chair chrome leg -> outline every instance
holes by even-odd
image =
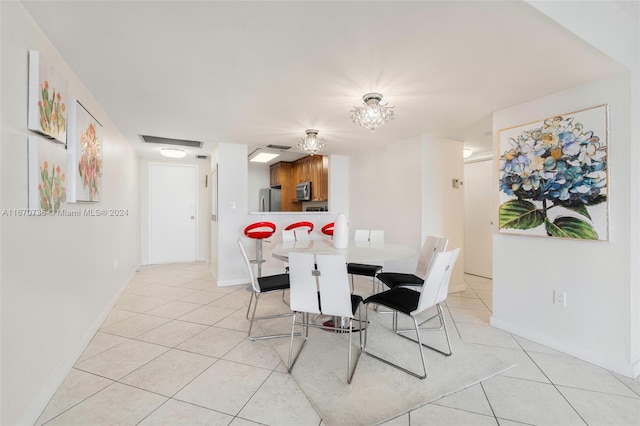
[[[250,326],[248,332],[248,336],[251,340],[252,338],[251,333],[252,329],[255,319],[255,315],[258,303],[259,297],[258,293],[255,296],[256,301],[255,299],[252,315],[250,319]],[[254,295],[252,292],[252,299]],[[250,307],[251,305],[251,300],[249,305]],[[248,315],[249,310],[248,308],[247,313]],[[247,317],[249,320],[248,316]]]
[[[286,290],[282,290],[282,299],[283,303],[287,305],[287,306],[291,306],[290,305],[289,301],[285,299]]]
[[[438,305],[437,303],[438,315],[440,318],[441,323],[443,324],[442,328],[444,329],[445,335],[447,342],[448,348],[448,352],[441,350],[429,345],[420,342],[420,345],[439,353],[445,356],[449,356],[453,353],[451,347],[443,311],[439,303]],[[418,343],[417,341],[401,333],[408,331],[406,330],[395,330],[399,336],[414,342]],[[428,331],[437,330],[439,329],[420,329],[423,331]],[[420,330],[419,325],[418,326],[418,330]],[[424,321],[420,323],[421,325]]]
[[[350,384],[352,380],[354,374],[359,360],[362,352],[362,332],[360,332],[360,349],[357,357],[354,363],[353,369],[351,369],[352,349],[352,342],[353,318],[350,318],[349,323],[349,345],[348,354],[347,379],[347,383]],[[362,323],[361,316],[361,312],[359,309],[359,316],[358,320],[361,325]],[[366,334],[366,327],[365,332]]]
[[[290,345],[289,352],[287,368],[288,366],[288,371],[290,374],[292,367],[292,361],[293,341],[293,337],[295,330],[295,326],[296,312],[293,312],[292,319],[292,325],[290,337]],[[304,319],[304,315],[303,313],[303,317]]]
[[[424,379],[427,377],[426,364],[423,351],[422,346],[420,339],[418,324],[416,320],[412,317],[414,321],[416,333],[420,342],[418,346],[420,353],[423,369],[423,374],[419,374],[405,368],[399,365],[389,361],[374,354],[369,351],[366,346],[367,334],[365,329],[365,343],[362,348],[362,352],[366,353],[367,355],[384,363],[400,370],[415,377],[420,379]],[[402,337],[406,337],[401,335]]]
[[[265,340],[275,338],[289,337],[289,334],[281,334],[262,336],[252,336],[251,332],[255,321],[262,319],[270,319],[291,316],[290,313],[258,317],[255,316],[257,308],[260,295],[259,293],[255,293],[255,301],[253,306],[253,310],[250,320],[250,326],[248,332],[248,336],[249,340],[253,341],[260,340]]]
[[[348,349],[348,353],[347,374],[347,383],[350,384],[352,376],[351,369],[352,346],[352,319],[350,319],[349,322],[349,332]]]
[[[288,362],[288,372],[290,373],[302,350],[307,340],[308,336],[308,328],[304,313],[302,314],[303,322],[297,324],[302,326],[305,330],[305,335],[301,346],[296,356],[292,360],[293,352],[293,336],[302,336],[302,333],[295,333],[295,327],[296,323],[295,321],[296,315],[296,311],[293,314],[291,334],[290,335],[290,344]],[[308,314],[307,317],[308,320]]]
[[[440,313],[440,318],[442,325],[444,329],[445,335],[447,341],[448,349],[448,354],[444,354],[449,357],[452,353],[452,351],[450,341],[448,334],[448,331],[446,325],[446,320],[445,322],[443,311],[440,305],[441,304],[437,304],[438,309]]]
[[[246,319],[249,319],[249,313],[254,296],[254,292],[255,293],[252,289],[250,300],[247,309],[246,315]]]

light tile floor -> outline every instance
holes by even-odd
[[[323,425],[322,420],[286,371],[279,357],[268,343],[246,339],[248,322],[244,317],[250,294],[245,286],[217,287],[204,263],[144,266],[135,276],[104,323],[39,418],[37,425],[255,425]],[[493,354],[518,366],[497,376],[392,419],[386,425],[584,425],[640,425],[640,380],[632,380],[489,326],[491,312],[492,282],[487,279],[466,275],[467,290],[448,297],[446,310],[450,333],[457,333],[466,342],[492,349]],[[369,294],[371,282],[363,279],[356,282],[358,294]],[[281,303],[275,294],[270,303]]]

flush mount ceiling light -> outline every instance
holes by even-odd
[[[318,136],[319,131],[314,129],[307,129],[305,132],[307,136],[301,140],[301,141],[298,145],[299,148],[311,155],[313,155],[322,150],[327,146],[324,142],[324,139],[319,139]]]
[[[256,155],[249,160],[252,162],[257,162],[264,163],[268,162],[274,158],[278,157],[279,155],[280,154],[262,152]]]
[[[174,158],[181,158],[185,157],[186,153],[184,150],[175,148],[161,148],[160,150],[160,154],[165,157]]]
[[[473,153],[474,152],[470,149],[464,149],[463,152],[463,158],[467,158],[471,156]]]
[[[382,99],[382,95],[378,93],[368,93],[363,96],[363,106],[354,108],[351,112],[351,117],[353,122],[372,131],[393,120],[394,116],[393,107],[387,106],[387,103],[381,103]]]

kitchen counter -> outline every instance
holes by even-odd
[[[251,212],[248,214],[253,215],[328,215],[335,216],[337,213],[325,211],[305,211],[301,212]]]

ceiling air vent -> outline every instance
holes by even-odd
[[[281,150],[287,150],[291,148],[291,146],[276,145],[270,144],[266,146],[269,148]]]
[[[175,139],[160,137],[145,135],[140,135],[142,139],[145,143],[159,144],[179,146],[197,148],[201,148],[203,144],[201,141],[184,140],[180,139]]]
[[[199,159],[208,159],[208,156],[206,155],[196,155],[196,158]]]

